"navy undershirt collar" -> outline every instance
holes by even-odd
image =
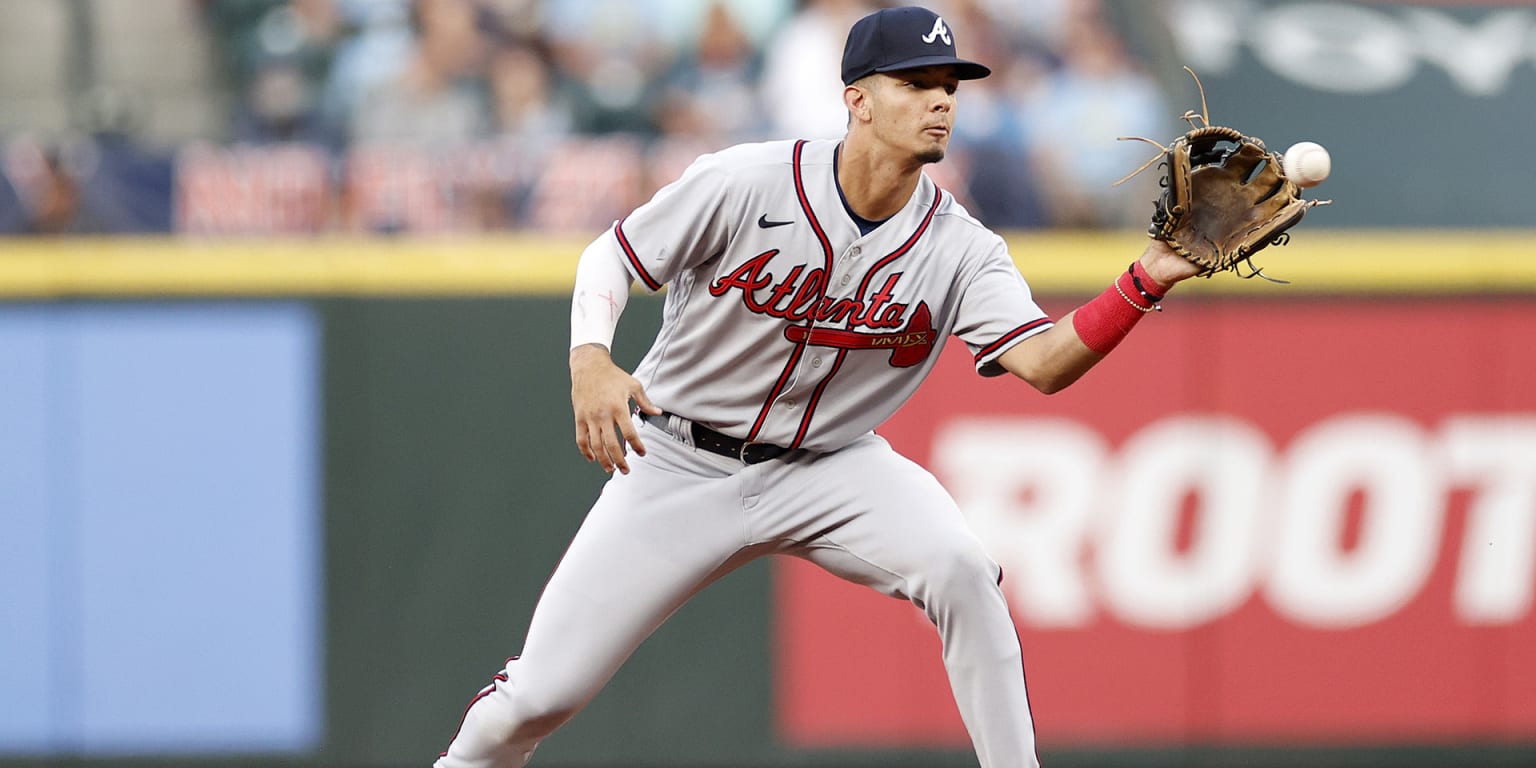
[[[872,221],[858,215],[849,204],[838,180],[841,144],[834,150],[834,183],[837,189],[840,199],[845,210],[859,229],[862,237],[869,234],[891,217],[877,221]]]

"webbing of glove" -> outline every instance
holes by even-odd
[[[1203,268],[1202,276],[1232,270],[1247,278],[1261,273],[1247,260],[1268,245],[1285,243],[1285,231],[1299,222],[1307,209],[1317,202],[1301,200],[1298,186],[1284,176],[1280,155],[1267,151],[1263,142],[1231,128],[1209,125],[1192,130],[1175,140],[1164,152],[1162,190],[1148,233],[1168,243],[1176,252]],[[1238,266],[1247,262],[1250,272],[1244,276]]]

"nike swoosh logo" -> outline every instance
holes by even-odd
[[[771,221],[767,219],[766,214],[763,214],[759,219],[757,223],[758,226],[765,229],[788,225],[793,223],[793,221]]]

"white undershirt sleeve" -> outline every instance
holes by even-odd
[[[626,267],[614,237],[606,234],[598,238],[585,249],[578,260],[571,313],[571,348],[594,343],[610,349],[619,318],[627,302],[633,278]]]

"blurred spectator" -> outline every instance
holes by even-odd
[[[657,0],[668,23],[660,28],[662,44],[673,50],[682,50],[694,45],[700,38],[717,6],[727,11],[754,50],[762,51],[795,8],[795,0]]]
[[[994,72],[990,77],[961,84],[958,109],[961,115],[946,163],[957,166],[958,178],[947,187],[975,216],[992,227],[1012,228],[1039,227],[1046,219],[1027,160],[1030,137],[1019,107],[1020,94],[1033,87],[1050,63],[1033,41],[1010,36],[1008,27],[998,23],[991,5],[981,0],[949,0],[937,6],[953,26],[968,31],[962,44],[966,56],[988,64]]]
[[[765,123],[757,98],[756,85],[759,78],[760,62],[756,51],[732,13],[722,2],[711,2],[698,38],[665,76],[656,106],[658,125],[663,136],[690,138],[717,149],[747,140],[763,138]]]
[[[592,134],[615,133],[655,134],[656,130],[650,105],[658,75],[670,63],[671,53],[662,42],[662,29],[669,24],[663,0],[563,0],[546,4],[545,29],[573,106],[578,132]]]
[[[1035,49],[1060,50],[1065,43],[1065,31],[1077,0],[977,0],[992,21],[993,28],[997,33],[1018,43]],[[1143,3],[1147,0],[1128,0],[1132,2]]]
[[[542,152],[573,131],[574,118],[564,95],[557,92],[554,73],[548,53],[533,43],[515,39],[498,44],[491,55],[487,72],[494,131],[504,139],[513,138],[526,147]]]
[[[340,9],[333,0],[205,0],[202,4],[204,16],[217,39],[227,80],[233,90],[232,138],[237,142],[264,143],[295,141],[317,143],[335,148],[343,138],[343,124],[323,108],[322,96],[332,68],[333,53],[344,31]]]
[[[355,142],[444,144],[481,139],[489,134],[490,116],[482,79],[488,47],[479,6],[472,0],[414,0],[411,6],[411,19],[415,45],[403,70],[395,77],[372,86],[361,98],[350,121],[350,136]]]
[[[13,142],[8,148],[6,168],[8,177],[15,180],[17,208],[15,216],[8,216],[7,232],[26,234],[43,234],[88,233],[99,229],[82,215],[79,183],[64,166],[59,148],[45,146],[29,140]]]
[[[230,91],[231,132],[213,139],[237,145],[176,154],[186,173],[173,173],[170,159],[131,140],[146,101],[96,86],[82,89],[75,121],[92,139],[12,148],[0,188],[0,231],[134,231],[194,222],[205,232],[315,231],[339,225],[381,232],[588,227],[671,180],[698,154],[747,140],[842,136],[848,124],[837,73],[847,29],[860,15],[907,0],[142,0],[146,2],[197,2],[221,59]],[[1167,130],[1162,85],[1143,74],[1136,53],[1167,34],[1145,22],[1151,12],[1134,0],[930,0],[929,5],[964,31],[963,50],[994,69],[993,77],[963,84],[959,108],[963,111],[948,160],[929,169],[934,178],[991,227],[1138,227],[1154,194],[1149,173],[1118,189],[1113,182],[1148,157],[1145,145],[1114,141],[1120,135],[1157,135]],[[302,215],[311,199],[338,200],[336,213]],[[1109,20],[1140,41],[1133,51]],[[198,203],[174,218],[171,201]],[[177,180],[201,196],[177,197]]]
[[[411,0],[334,0],[340,12],[345,33],[336,46],[320,102],[321,113],[327,122],[346,127],[361,98],[378,86],[399,76],[411,58],[416,43],[411,24]]]
[[[843,86],[839,77],[842,53],[848,30],[856,20],[886,3],[875,3],[864,0],[802,0],[794,15],[767,44],[761,85],[762,101],[774,136],[778,138],[836,138],[846,134],[848,116],[841,97]]]
[[[93,137],[48,143],[21,137],[5,147],[4,174],[14,187],[18,213],[0,216],[3,231],[26,234],[116,234],[170,231],[171,222],[172,166],[170,158],[132,144],[122,136],[108,133]]]
[[[304,142],[339,148],[343,135],[341,127],[326,121],[319,111],[316,89],[297,66],[285,62],[274,62],[264,66],[257,72],[249,90],[245,93],[242,108],[236,114],[232,129],[232,137],[236,142],[261,144],[288,142]]]
[[[1050,224],[1074,228],[1105,228],[1137,225],[1145,220],[1155,193],[1155,174],[1143,174],[1117,187],[1114,182],[1143,163],[1154,150],[1143,143],[1118,141],[1118,136],[1155,136],[1165,131],[1165,103],[1156,83],[1130,60],[1118,35],[1106,24],[1095,3],[1077,0],[1065,33],[1061,68],[1048,76],[1027,105],[1032,134],[1031,166],[1046,194]]]
[[[27,230],[30,213],[24,206],[19,191],[6,173],[5,164],[0,161],[0,235],[17,234]]]
[[[544,173],[548,163],[574,131],[574,120],[566,93],[557,89],[550,54],[535,40],[516,37],[516,25],[508,26],[503,18],[501,41],[491,56],[487,74],[496,137],[495,146],[465,192],[473,199],[474,217],[478,229],[500,229],[521,226],[527,221],[530,199],[537,181]]]

